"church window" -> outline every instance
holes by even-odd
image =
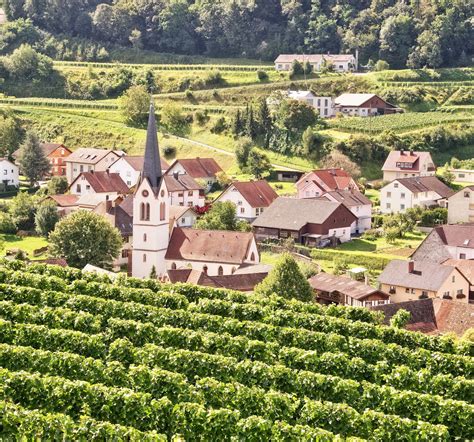
[[[147,203],[145,205],[145,220],[148,221],[150,220],[150,205],[151,204]]]
[[[146,242],[147,240],[147,235],[145,232],[143,235],[143,241]]]
[[[255,253],[253,252],[252,251],[250,259],[251,261],[255,261]]]
[[[160,221],[166,220],[165,219],[165,204],[166,203],[162,202],[160,204]]]
[[[148,203],[141,203],[140,206],[140,220],[144,221],[148,221],[150,218],[150,204]]]
[[[223,268],[224,267],[220,266],[218,268],[218,275],[221,276],[224,274]]]
[[[236,269],[235,265],[234,267],[232,267],[231,273],[234,274],[236,270]]]
[[[163,190],[161,190],[161,197],[164,197],[165,195],[165,191]]]
[[[177,266],[175,262],[174,261],[171,265],[171,269],[174,270],[176,270]]]
[[[149,194],[148,189],[147,191],[146,189],[142,191],[142,195],[143,197],[147,197]]]
[[[208,266],[206,265],[204,265],[203,267],[203,271],[206,275],[208,271]]]
[[[147,255],[145,254],[143,254],[143,262],[146,262],[147,258]]]

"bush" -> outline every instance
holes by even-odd
[[[448,211],[447,209],[439,207],[434,209],[428,210],[423,211],[421,215],[420,225],[426,227],[433,227],[437,225],[445,224],[447,223]]]
[[[214,124],[211,129],[211,133],[218,134],[222,133],[224,131],[227,129],[227,123],[225,118],[223,117],[219,117]]]
[[[165,146],[163,149],[163,154],[165,158],[174,158],[176,155],[176,148],[173,146]]]
[[[15,234],[17,231],[17,226],[13,218],[10,214],[2,212],[0,212],[0,233],[5,234]]]
[[[196,111],[194,114],[194,119],[200,127],[201,126],[205,126],[205,125],[209,120],[210,118],[207,112],[207,110],[203,111]]]
[[[194,96],[192,91],[188,89],[185,91],[185,95],[187,99],[191,101],[192,100],[194,100]]]
[[[267,81],[269,78],[268,73],[265,71],[260,69],[258,70],[257,71],[257,76],[258,80],[264,82],[262,81]]]

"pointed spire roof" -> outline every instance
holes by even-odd
[[[142,180],[146,178],[148,179],[153,189],[157,190],[159,186],[162,175],[161,163],[159,149],[154,105],[152,100],[150,105],[149,117],[147,131],[144,159],[142,174]]]

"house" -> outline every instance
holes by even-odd
[[[335,110],[336,113],[342,113],[343,115],[350,116],[366,117],[380,115],[399,113],[403,111],[394,105],[389,103],[375,94],[344,93],[334,100]]]
[[[332,97],[328,96],[316,96],[310,91],[302,91],[299,90],[295,91],[288,91],[287,94],[288,98],[290,99],[304,102],[315,109],[321,118],[328,118],[334,116],[334,103]]]
[[[197,215],[192,207],[184,206],[170,206],[169,216],[170,222],[174,227],[193,227],[197,219]]]
[[[225,190],[221,194],[214,202],[224,202],[229,201],[236,205],[236,214],[237,218],[251,222],[261,214],[279,196],[266,180],[260,180],[244,182],[235,181]]]
[[[219,275],[231,275],[241,266],[245,264],[259,264],[260,258],[254,234],[250,232],[242,232],[211,230],[199,230],[179,227],[173,229],[165,257],[167,270],[171,270],[183,268],[189,268],[202,271],[210,276]]]
[[[302,176],[300,180],[296,184],[298,194],[298,198],[314,198],[319,197],[326,193],[326,192],[338,190],[349,190],[353,189],[358,190],[358,186],[351,176],[347,172],[342,169],[333,168],[335,169],[324,169],[314,170]]]
[[[371,228],[372,216],[372,202],[367,197],[357,190],[336,190],[327,192],[321,197],[319,197],[330,201],[339,202],[345,205],[357,218],[355,222],[351,226],[351,234],[360,234]]]
[[[125,154],[121,151],[114,151],[105,149],[85,148],[79,148],[67,157],[64,161],[66,165],[66,176],[69,183],[71,183],[83,172],[89,172],[93,171],[97,172],[101,171],[105,171],[117,160]]]
[[[284,182],[292,182],[296,183],[304,174],[305,173],[300,171],[286,170],[274,170],[272,175],[277,177],[277,181]]]
[[[458,268],[454,266],[444,265],[428,261],[400,260],[391,260],[378,278],[380,289],[385,292],[391,294],[391,301],[395,303],[427,298],[453,299],[467,304],[470,287],[470,282]]]
[[[217,174],[223,172],[222,168],[217,163],[213,158],[199,158],[188,159],[177,159],[170,165],[165,175],[182,174],[186,174],[204,184],[209,189],[213,183],[217,181]]]
[[[412,259],[416,261],[428,261],[437,263],[441,263],[449,259],[456,259],[469,260],[474,259],[474,224],[462,224],[460,225],[445,225],[435,227],[427,236],[412,255]]]
[[[456,182],[469,183],[474,183],[474,170],[470,169],[449,169],[449,171],[453,174],[455,178],[454,181]]]
[[[442,262],[443,265],[453,266],[458,268],[468,280],[470,285],[468,297],[469,303],[474,303],[474,260],[458,259],[454,259],[450,258]]]
[[[448,224],[470,223],[474,222],[474,185],[467,186],[452,194],[448,199]]]
[[[139,179],[143,166],[144,156],[129,156],[127,155],[122,157],[116,161],[109,167],[109,171],[113,173],[118,173],[122,179],[127,185],[129,187],[135,186]],[[165,173],[168,168],[169,168],[169,164],[165,160],[161,159],[162,172]]]
[[[308,279],[308,281],[315,293],[317,301],[323,304],[336,304],[363,307],[375,306],[390,303],[390,295],[365,283],[353,279],[346,276],[338,276],[325,273],[320,273]]]
[[[190,175],[175,173],[171,175],[163,175],[163,187],[167,193],[170,199],[170,206],[182,206],[193,207],[197,206],[201,207],[205,205],[205,196],[203,187],[196,182]]]
[[[129,254],[132,247],[133,223],[133,195],[128,195],[125,197],[119,197],[113,200],[101,201],[92,211],[103,216],[109,221],[112,226],[117,228],[121,233],[123,244],[118,258],[113,261],[113,269],[118,271],[120,268],[128,265]]]
[[[459,336],[463,336],[468,329],[474,327],[474,304],[464,304],[456,301],[434,298],[415,300],[372,307],[373,310],[380,311],[384,314],[384,323],[389,326],[390,320],[400,309],[404,309],[410,313],[410,317],[405,328],[408,330],[431,334],[440,334],[455,333]]]
[[[64,216],[78,209],[78,202],[79,198],[77,195],[65,194],[61,194],[57,195],[51,195],[44,199],[50,201],[56,205],[59,216]]]
[[[446,207],[448,198],[455,192],[451,188],[434,176],[422,176],[424,177],[400,178],[396,179],[382,188],[380,194],[380,211],[385,214],[403,212],[409,208],[420,207],[428,207],[437,206]]]
[[[183,269],[169,270],[167,272],[169,281],[173,283],[185,283],[216,288],[220,288],[245,292],[252,292],[257,284],[259,284],[268,274],[267,272],[255,273],[220,275],[211,276],[202,271],[187,268]]]
[[[398,178],[430,176],[435,176],[436,172],[436,167],[429,152],[425,152],[395,151],[391,151],[388,156],[382,168],[384,181],[390,182]]]
[[[49,161],[51,166],[50,172],[51,176],[66,176],[66,168],[65,159],[73,152],[68,148],[60,143],[41,143],[40,145],[45,155]],[[21,148],[12,153],[12,157],[16,160],[15,161],[20,159],[21,153]]]
[[[20,184],[19,179],[19,168],[17,165],[5,158],[0,158],[0,174],[1,178],[0,178],[3,190],[5,190],[9,187],[19,187]]]
[[[70,193],[73,195],[81,196],[89,194],[101,194],[110,197],[110,198],[129,193],[129,187],[124,182],[118,173],[111,173],[107,170],[98,172],[93,171],[87,172],[82,172],[71,184],[69,188]]]
[[[317,246],[347,242],[351,239],[351,226],[358,218],[342,203],[318,199],[300,199],[279,197],[252,223],[257,240],[272,239],[280,239],[293,238],[295,242],[311,246]]]
[[[290,71],[293,63],[296,60],[302,64],[309,62],[312,67],[313,71],[320,71],[324,65],[331,66],[335,72],[350,72],[358,69],[358,55],[357,51],[355,56],[351,54],[311,54],[307,55],[299,54],[280,54],[274,62],[276,71]]]

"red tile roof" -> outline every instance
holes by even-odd
[[[163,177],[167,188],[169,192],[185,191],[192,190],[204,190],[202,186],[200,186],[190,175],[182,174],[177,175],[166,175]]]
[[[90,184],[92,188],[96,193],[115,192],[124,194],[129,192],[129,189],[118,173],[111,173],[107,171],[92,171],[90,172],[82,172],[73,182],[70,187],[72,187],[76,181],[84,179]]]
[[[175,227],[172,232],[165,259],[170,260],[204,261],[209,262],[237,264],[243,263],[247,256],[249,248],[255,240],[253,233],[215,230],[200,230],[188,228],[183,228]]]
[[[474,248],[474,224],[469,224],[465,224],[457,225],[446,225],[435,227],[433,231],[437,233],[444,244],[450,246],[454,246],[464,248]],[[434,233],[432,232],[429,236]]]
[[[264,179],[259,181],[239,182],[240,181],[233,182],[231,186],[235,187],[245,200],[249,203],[252,208],[267,207],[279,196],[272,187]]]
[[[431,154],[428,152],[420,152],[398,151],[391,151],[388,156],[381,170],[392,171],[418,171],[420,166],[420,162],[424,162],[427,161],[432,163]],[[407,163],[411,164],[411,168],[397,166],[397,163]]]
[[[417,177],[397,178],[396,180],[413,193],[420,193],[424,192],[433,191],[437,193],[441,198],[447,198],[454,194],[454,191],[435,176],[425,176],[421,177]]]
[[[197,158],[189,159],[180,159],[176,160],[171,164],[170,168],[172,168],[174,164],[179,163],[185,169],[187,174],[194,178],[200,178],[215,177],[216,173],[222,172],[222,168],[218,164],[213,158],[201,158]]]
[[[56,202],[58,206],[62,207],[66,207],[75,206],[79,198],[77,195],[73,195],[67,194],[68,195],[60,194],[58,195],[50,195],[48,198]]]
[[[332,169],[324,169],[314,170],[310,172],[305,175],[299,180],[297,184],[306,180],[311,180],[315,182],[323,191],[346,190],[350,187],[351,183],[353,180],[351,176],[343,169],[334,168]]]

